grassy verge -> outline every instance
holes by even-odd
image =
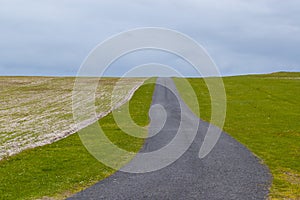
[[[77,133],[52,144],[24,151],[19,154],[8,158],[0,162],[0,199],[35,199],[47,196],[61,199],[91,185],[115,172],[116,171],[102,164],[89,154],[83,145]],[[130,101],[130,112],[139,125],[145,126],[149,123],[148,112],[152,99],[152,93],[154,88],[154,84],[147,84],[140,87],[135,93],[133,97]],[[143,140],[128,136],[120,130],[114,121],[111,114],[110,114],[98,121],[106,131],[107,136],[115,143],[122,148],[137,152],[143,144]]]
[[[300,108],[299,104],[300,100],[300,73],[275,73],[267,75],[255,75],[231,77],[226,77],[223,79],[225,86],[227,97],[227,112],[224,130],[250,149],[253,152],[269,167],[273,176],[273,182],[270,193],[271,199],[300,199]],[[189,79],[190,83],[196,92],[199,103],[200,115],[203,120],[210,121],[210,99],[208,91],[203,79]],[[175,79],[175,82],[184,100],[188,101],[189,94],[184,94],[185,90],[180,85],[180,79]]]

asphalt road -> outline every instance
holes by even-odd
[[[188,114],[191,120],[198,120],[199,124],[197,134],[191,145],[180,158],[170,165],[157,171],[145,173],[127,173],[119,171],[106,179],[99,182],[91,187],[76,194],[68,199],[171,199],[207,199],[211,200],[218,199],[254,199],[252,200],[266,199],[271,180],[271,176],[267,168],[247,149],[227,134],[223,132],[214,149],[204,158],[200,160],[198,156],[200,147],[203,141],[207,128],[209,124],[197,118],[190,111]],[[152,105],[159,104],[165,108],[167,117],[164,125],[161,131],[152,137],[146,139],[145,144],[141,152],[151,152],[160,149],[169,143],[176,134],[182,117],[180,109],[180,103],[174,94],[164,86],[175,88],[174,84],[172,80],[168,78],[158,78],[156,87],[153,96]],[[149,130],[155,130],[161,122],[159,115],[163,116],[158,109],[157,113],[152,113],[151,119],[152,119]]]

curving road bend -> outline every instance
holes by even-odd
[[[70,200],[103,199],[199,199],[231,199],[244,200],[251,199],[255,200],[266,199],[268,194],[268,190],[272,178],[267,167],[261,164],[260,160],[253,155],[249,150],[227,134],[222,132],[221,136],[215,147],[205,158],[201,159],[198,156],[200,147],[203,141],[207,128],[209,124],[193,116],[190,117],[194,120],[199,120],[199,125],[197,134],[191,145],[188,149],[180,158],[170,165],[157,171],[138,174],[127,173],[119,171],[89,188],[80,192],[69,198]],[[169,143],[176,134],[178,129],[181,118],[180,103],[176,97],[178,95],[171,92],[168,88],[175,88],[173,81],[169,78],[158,78],[156,87],[153,96],[152,105],[159,104],[164,107],[166,114],[166,121],[161,131],[152,137],[146,139],[145,144],[141,152],[151,152],[161,148]],[[149,130],[153,130],[161,120],[154,119],[152,115]],[[160,117],[159,113],[152,113],[153,116]],[[190,115],[194,115],[190,111]]]

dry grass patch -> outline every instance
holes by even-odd
[[[23,150],[51,143],[67,136],[79,130],[73,120],[72,107],[72,94],[75,78],[71,77],[0,77],[0,98],[1,102],[0,113],[0,160],[8,156],[18,153]],[[100,81],[95,95],[96,101],[96,111],[99,117],[100,117],[111,111],[111,95],[113,89],[119,78],[103,78]],[[142,78],[128,78],[120,80],[122,83],[118,85],[116,94],[112,103],[113,106],[118,106],[126,102],[135,90],[146,80]],[[84,78],[83,89],[95,82],[99,81],[97,78]],[[92,119],[89,121],[95,121],[98,119]]]

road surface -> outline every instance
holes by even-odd
[[[207,128],[209,124],[191,115],[192,120],[199,120],[199,127],[196,136],[188,150],[176,161],[170,165],[157,171],[137,174],[127,173],[119,171],[89,188],[74,195],[70,200],[102,199],[174,199],[206,199],[210,200],[219,199],[241,199],[245,200],[250,199],[257,200],[262,199],[266,199],[271,180],[271,176],[266,166],[262,165],[259,159],[254,156],[250,151],[227,134],[223,132],[214,149],[204,158],[200,160],[198,156],[200,147],[203,141]],[[145,144],[140,152],[149,152],[157,150],[169,143],[175,135],[177,131],[181,117],[179,102],[176,97],[167,87],[175,87],[173,81],[168,78],[158,78],[156,87],[153,96],[152,105],[159,104],[165,107],[167,118],[163,129],[153,137],[146,139]],[[149,129],[160,121],[152,119]]]

